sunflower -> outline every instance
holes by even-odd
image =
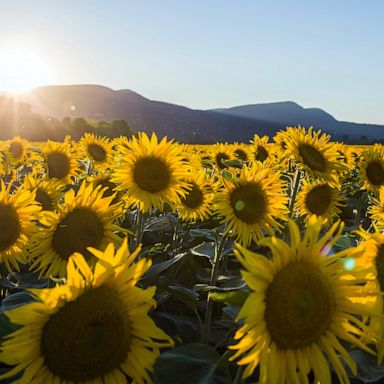
[[[0,361],[15,367],[0,376],[0,379],[10,378],[21,372],[22,376],[15,383],[55,384],[77,383],[112,384],[134,382],[139,384],[152,382],[150,375],[155,361],[158,357],[160,348],[173,346],[173,342],[151,319],[147,313],[157,304],[154,299],[155,287],[143,289],[136,286],[139,279],[147,271],[151,264],[150,260],[142,259],[134,264],[140,249],[129,255],[126,240],[116,254],[112,243],[103,252],[93,249],[89,250],[98,260],[93,270],[78,252],[70,257],[67,268],[67,279],[64,285],[46,289],[31,289],[30,293],[36,298],[35,302],[4,312],[11,322],[20,326],[18,330],[8,335],[1,345]]]
[[[311,127],[307,131],[300,126],[289,131],[289,137],[287,143],[287,147],[286,154],[294,158],[307,173],[310,177],[317,178],[329,179],[333,177],[333,173],[341,172],[346,170],[346,166],[341,163],[338,159],[338,155],[332,143],[329,142],[330,136],[325,134],[321,134],[321,131],[313,132]]]
[[[206,220],[211,216],[212,210],[213,193],[212,188],[212,181],[206,177],[202,171],[198,172],[196,172],[190,174],[186,180],[188,184],[188,189],[185,196],[180,199],[180,203],[175,206],[178,211],[180,218],[185,221],[202,221]]]
[[[284,220],[286,216],[286,206],[287,198],[284,192],[285,185],[281,179],[279,172],[271,172],[270,168],[265,168],[257,166],[249,167],[244,166],[241,171],[240,175],[231,181],[223,178],[222,181],[225,189],[217,193],[216,200],[216,209],[218,214],[223,217],[223,222],[227,223],[226,233],[232,232],[238,241],[247,246],[253,241],[256,241],[264,236],[264,231],[273,234],[275,229],[281,228],[281,224],[276,221],[278,218]]]
[[[359,169],[359,176],[360,180],[363,184],[362,189],[366,189],[376,194],[383,185],[384,187],[384,154],[383,150],[379,147],[372,147],[367,151],[363,152],[360,160]]]
[[[9,272],[12,266],[18,270],[18,263],[22,263],[26,262],[26,246],[30,237],[35,232],[36,228],[34,222],[36,215],[41,209],[34,201],[35,197],[35,193],[24,189],[22,187],[18,188],[14,194],[11,194],[12,185],[10,184],[6,187],[2,179],[0,182],[0,262],[4,263]]]
[[[98,186],[95,190],[92,185],[83,181],[76,195],[73,189],[64,194],[64,203],[60,205],[58,212],[45,211],[41,213],[40,221],[43,226],[36,237],[32,250],[35,255],[40,255],[33,263],[32,268],[37,267],[41,275],[64,275],[69,257],[75,252],[82,253],[89,262],[93,261],[91,254],[87,251],[87,247],[96,247],[103,250],[109,242],[121,243],[121,239],[115,232],[124,230],[113,223],[122,214],[121,204],[111,204],[113,196],[103,197],[104,191]]]
[[[364,335],[370,343],[377,340],[370,329],[358,317],[370,313],[363,303],[356,303],[351,299],[365,295],[369,297],[378,295],[377,289],[368,293],[364,286],[366,269],[357,269],[347,272],[344,267],[344,259],[357,257],[358,253],[354,247],[328,256],[326,250],[331,250],[341,233],[343,226],[339,221],[319,240],[320,224],[312,219],[302,239],[299,230],[293,221],[288,222],[291,239],[290,245],[275,237],[266,239],[261,243],[271,249],[272,260],[237,245],[235,254],[246,270],[242,274],[251,291],[238,316],[238,320],[243,319],[243,324],[234,336],[239,343],[229,348],[237,351],[231,359],[241,358],[237,364],[246,366],[243,378],[249,377],[260,364],[259,383],[309,383],[307,376],[312,370],[315,377],[314,382],[324,384],[331,384],[331,375],[328,363],[330,361],[338,378],[341,383],[349,383],[349,378],[338,356],[341,355],[344,361],[353,373],[357,373],[356,364],[340,341],[347,341],[370,353],[375,353],[359,339]],[[344,278],[348,273],[350,278]]]
[[[225,163],[225,161],[233,159],[232,158],[232,154],[228,144],[224,143],[217,143],[213,145],[212,145],[210,149],[211,155],[212,153],[211,157],[216,167],[220,170],[222,170],[228,167]]]
[[[321,181],[312,182],[304,181],[301,191],[298,193],[295,205],[295,209],[299,212],[300,216],[305,216],[307,222],[314,216],[324,225],[328,226],[333,223],[333,219],[341,213],[340,209],[342,198],[339,188],[327,182]]]
[[[93,167],[97,169],[101,168],[105,168],[113,164],[113,159],[112,144],[108,138],[94,135],[86,132],[79,142],[79,147],[85,158],[89,159],[92,163]]]
[[[232,157],[236,158],[244,162],[246,162],[250,160],[249,146],[245,144],[239,143],[234,143],[232,146],[233,155]]]
[[[164,138],[159,142],[154,132],[150,138],[145,133],[139,133],[138,138],[133,137],[128,148],[124,147],[119,148],[122,155],[120,166],[115,171],[112,175],[111,181],[118,184],[117,190],[122,190],[126,189],[128,197],[133,199],[143,212],[155,208],[162,210],[164,203],[174,204],[180,201],[180,197],[184,196],[186,183],[182,179],[188,175],[186,163],[182,160],[182,155],[178,145]]]
[[[370,234],[360,230],[356,231],[364,241],[360,243],[358,247],[362,250],[362,255],[356,259],[356,264],[363,267],[372,268],[372,274],[366,277],[374,278],[367,285],[367,289],[375,289],[384,292],[384,234],[378,233]],[[380,337],[380,341],[377,345],[378,353],[378,363],[381,364],[384,356],[384,346],[383,342],[384,338],[384,320],[383,316],[378,318],[374,316],[369,318],[369,325]],[[383,313],[384,309],[383,295],[379,295],[371,302],[374,306],[372,310],[374,313],[379,312]]]
[[[44,156],[46,172],[49,179],[56,178],[60,182],[66,184],[71,183],[73,177],[77,176],[80,172],[79,164],[77,161],[77,155],[74,151],[68,139],[62,143],[56,143],[48,140],[42,149],[43,155]]]
[[[8,158],[11,164],[23,164],[27,157],[28,143],[28,141],[21,138],[21,137],[17,136],[12,139],[7,143],[6,150],[9,155],[9,157]]]
[[[369,213],[371,219],[375,224],[375,225],[380,231],[384,231],[384,186],[379,189],[378,198],[373,198],[373,200],[374,204],[368,207],[368,215]]]
[[[251,143],[254,149],[254,160],[262,163],[266,162],[269,158],[269,152],[267,148],[268,140],[269,142],[269,137],[267,136],[260,137],[256,134],[255,134]]]
[[[339,161],[346,165],[347,169],[346,171],[346,175],[348,176],[350,171],[354,169],[356,165],[352,155],[352,151],[350,149],[346,144],[340,143],[336,143],[335,145],[334,143],[334,148],[338,155],[337,158]]]
[[[99,170],[93,175],[88,177],[87,180],[90,183],[92,183],[94,188],[100,187],[103,192],[103,197],[108,197],[113,196],[113,200],[112,200],[111,204],[116,204],[120,202],[123,206],[126,209],[134,204],[133,200],[128,197],[123,191],[117,191],[117,184],[111,181],[111,175],[109,171],[103,170],[104,171]]]
[[[53,211],[57,209],[59,201],[62,196],[63,185],[54,179],[50,179],[44,180],[38,175],[29,174],[25,176],[23,183],[23,187],[28,190],[32,191],[36,191],[35,201],[41,204],[42,210]]]

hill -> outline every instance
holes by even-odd
[[[135,131],[155,132],[160,136],[167,136],[183,142],[208,143],[219,141],[247,141],[252,138],[254,133],[267,134],[281,129],[284,125],[271,123],[271,122],[228,115],[221,112],[196,110],[181,106],[168,103],[150,100],[131,90],[121,90],[115,91],[109,88],[97,85],[73,85],[69,86],[50,86],[37,88],[22,96],[22,100],[30,104],[33,112],[43,115],[55,117],[61,119],[65,117],[84,117],[99,120],[109,120],[118,119],[127,120]]]
[[[305,108],[291,101],[274,103],[256,104],[209,110],[197,110],[169,103],[151,100],[129,89],[115,90],[99,85],[60,85],[35,88],[30,92],[22,95],[21,100],[29,104],[33,113],[62,119],[66,117],[83,117],[99,120],[111,120],[118,119],[127,120],[132,127],[134,131],[156,132],[159,136],[168,136],[184,142],[199,143],[246,141],[252,138],[254,134],[273,136],[277,131],[286,127],[300,124],[307,127],[312,126],[331,134],[334,140],[340,140],[346,134],[351,141],[358,141],[362,136],[366,136],[370,139],[384,139],[384,125],[364,124],[339,121],[322,109],[316,108]]]

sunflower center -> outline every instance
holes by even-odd
[[[266,212],[267,204],[266,197],[264,192],[259,185],[255,184],[247,184],[249,185],[240,186],[233,190],[230,196],[230,203],[234,211],[234,213],[239,219],[247,224],[254,224],[260,221],[264,216]]]
[[[325,184],[321,185],[312,188],[306,197],[305,203],[308,209],[312,214],[321,215],[325,214],[329,208],[332,201],[332,189],[329,185]]]
[[[51,372],[62,380],[73,382],[83,382],[92,380],[105,375],[118,368],[126,359],[130,349],[132,337],[132,329],[126,314],[126,307],[113,288],[106,286],[101,286],[89,290],[74,301],[67,303],[51,316],[44,326],[41,341],[41,350],[47,366]]]
[[[140,159],[135,163],[133,171],[133,176],[136,183],[142,190],[152,193],[160,192],[167,188],[171,180],[171,175],[170,170],[168,166],[162,159],[155,157],[148,156]]]
[[[384,292],[384,244],[382,244],[378,246],[377,253],[375,260],[375,264],[377,272],[377,279],[379,283],[381,292]]]
[[[17,212],[13,206],[9,205],[5,205],[1,204],[0,207],[0,251],[6,250],[16,242],[21,232],[21,227],[19,219]]]
[[[371,161],[367,166],[366,170],[366,174],[367,178],[371,184],[376,185],[383,185],[384,183],[384,169],[382,164],[378,161]]]
[[[93,160],[100,162],[104,161],[106,158],[106,152],[104,148],[97,144],[93,143],[89,145],[88,146],[88,151]]]
[[[47,156],[47,160],[48,172],[49,178],[54,178],[61,179],[67,176],[70,170],[70,160],[66,154],[59,152],[52,152]]]
[[[259,145],[255,153],[255,160],[262,162],[264,162],[268,157],[268,153],[264,146],[260,145]]]
[[[224,169],[228,167],[227,166],[223,161],[228,160],[231,158],[225,153],[221,152],[217,154],[215,160],[216,158],[216,163],[217,165],[220,169]]]
[[[299,144],[298,149],[299,153],[303,160],[304,164],[314,171],[325,172],[327,171],[327,163],[325,158],[323,154],[318,150],[309,144]]]
[[[15,158],[19,158],[22,156],[23,152],[23,146],[18,142],[12,142],[9,147],[9,151],[13,156]]]
[[[47,192],[42,189],[38,188],[36,191],[36,195],[35,200],[41,204],[42,208],[42,210],[49,211],[54,211],[52,201],[47,193]]]
[[[79,252],[89,259],[92,255],[87,251],[87,247],[99,248],[104,235],[104,227],[102,222],[96,213],[90,209],[84,208],[77,208],[64,217],[57,226],[52,239],[52,246],[55,251],[61,258],[66,260],[75,252]]]
[[[303,348],[317,342],[330,326],[333,316],[335,305],[334,295],[328,280],[317,266],[311,263],[303,261],[297,261],[287,265],[277,273],[266,291],[265,302],[265,318],[267,329],[278,348],[283,350]]]
[[[248,157],[245,151],[239,148],[234,151],[234,152],[237,157],[241,160],[243,161],[247,161],[248,159]]]
[[[188,191],[187,192],[186,196],[181,198],[181,200],[182,204],[183,204],[189,208],[194,209],[195,209],[199,208],[202,204],[204,200],[203,194],[201,190],[195,183],[191,182],[189,183],[192,184],[192,189]]]

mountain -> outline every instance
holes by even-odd
[[[307,127],[312,126],[317,129],[321,129],[326,132],[331,134],[337,139],[347,134],[351,139],[358,139],[364,135],[372,139],[377,138],[384,138],[384,125],[358,123],[346,122],[337,120],[331,115],[325,111],[319,108],[304,108],[296,103],[291,101],[284,102],[279,102],[259,104],[244,105],[228,108],[215,109],[211,110],[233,116],[257,120],[261,119],[269,122],[285,124],[289,126],[301,125]]]
[[[70,85],[68,86],[47,86],[34,89],[30,92],[21,96],[23,101],[29,103],[33,112],[58,118],[71,117],[86,117],[98,120],[107,120],[120,119],[127,120],[135,131],[155,132],[160,136],[167,136],[183,142],[208,143],[219,141],[247,141],[251,139],[254,133],[267,134],[281,129],[285,125],[277,124],[266,121],[233,116],[213,111],[194,110],[181,106],[168,103],[150,100],[131,90],[120,90],[116,91],[109,88],[97,85]]]
[[[220,141],[247,141],[252,138],[255,133],[262,135],[266,134],[271,137],[278,131],[286,127],[300,124],[306,127],[313,126],[333,135],[334,140],[341,139],[342,135],[347,135],[352,140],[359,139],[363,134],[369,138],[384,138],[384,126],[380,125],[354,123],[339,121],[326,112],[318,108],[305,108],[291,101],[274,103],[246,105],[223,109],[205,110],[197,110],[178,105],[148,99],[129,89],[115,90],[99,85],[59,85],[36,88],[21,96],[21,100],[31,105],[32,112],[61,119],[65,117],[86,117],[98,120],[111,120],[118,119],[127,120],[135,131],[155,132],[160,136],[167,136],[183,142],[202,143],[210,143]]]

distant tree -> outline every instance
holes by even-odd
[[[361,137],[360,135],[360,140],[361,144],[368,144],[368,137],[366,135],[362,135]]]
[[[111,124],[110,134],[109,132],[108,136],[112,138],[113,138],[121,136],[125,136],[130,137],[134,134],[130,126],[127,121],[123,120],[113,120]]]
[[[348,135],[346,134],[345,133],[342,137],[342,141],[345,143],[349,143],[350,139]]]
[[[89,124],[88,123],[86,119],[81,117],[77,117],[72,121],[70,134],[74,140],[78,140],[86,133],[94,133],[95,131],[94,127]]]

